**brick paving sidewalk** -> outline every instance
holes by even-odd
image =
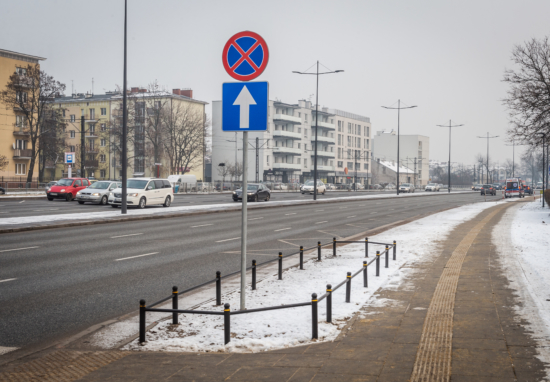
[[[414,272],[397,288],[386,288],[377,292],[376,297],[390,301],[384,307],[364,307],[362,318],[357,319],[344,334],[335,341],[254,354],[205,354],[137,352],[93,352],[89,356],[101,361],[89,363],[85,372],[66,379],[55,379],[53,372],[60,367],[50,367],[49,372],[43,372],[38,379],[17,379],[26,370],[35,370],[47,363],[42,358],[12,367],[0,374],[0,381],[34,380],[39,381],[195,381],[407,381],[541,381],[546,377],[545,365],[535,357],[537,350],[536,343],[524,328],[526,324],[514,313],[514,306],[520,305],[502,272],[498,257],[491,242],[491,229],[501,218],[505,210],[516,203],[509,203],[485,210],[475,218],[459,225],[441,245],[441,254],[432,262],[413,264]],[[54,352],[59,353],[70,355],[72,351],[67,349]],[[97,353],[107,353],[103,357]]]

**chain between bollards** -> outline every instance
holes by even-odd
[[[376,254],[376,276],[380,276],[380,251],[377,251]]]
[[[350,303],[351,297],[351,280],[352,282],[351,272],[347,272],[346,292],[346,303]]]
[[[368,287],[368,275],[367,270],[368,266],[367,261],[363,261],[363,275],[364,287]]]
[[[321,243],[322,242],[318,241],[318,261],[321,261]]]
[[[252,290],[256,290],[256,269],[257,267],[256,260],[252,260]]]
[[[336,247],[337,242],[335,237],[333,237],[333,257],[336,257],[337,256],[337,252]]]
[[[177,286],[173,286],[172,297],[172,309],[177,310],[178,308],[178,290]],[[174,312],[172,314],[172,323],[173,325],[177,325],[178,323],[178,313]]]
[[[300,246],[300,270],[301,270],[305,269],[303,267],[303,246]]]
[[[396,260],[396,242],[394,239],[393,244],[393,260]]]
[[[331,284],[327,284],[326,289],[327,296],[326,299],[326,322],[328,323],[332,322],[332,289]]]
[[[221,273],[220,271],[216,271],[216,305],[221,305]]]
[[[231,336],[230,325],[230,305],[229,303],[225,303],[224,308],[224,344],[228,344],[230,341]]]
[[[317,339],[318,337],[318,305],[317,294],[313,292],[312,297],[312,339]]]
[[[368,258],[368,237],[366,237],[365,240],[365,257]]]
[[[385,250],[385,268],[388,268],[389,266],[389,247],[390,246],[386,245]]]
[[[146,339],[146,301],[142,299],[140,302],[139,326],[139,340],[140,344],[141,344],[145,343]]]
[[[282,277],[283,261],[283,257],[282,252],[279,252],[278,265],[278,280],[282,280],[283,279]]]

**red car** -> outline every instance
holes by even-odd
[[[76,197],[76,193],[90,185],[89,180],[85,178],[66,178],[58,180],[55,185],[51,187],[47,193],[47,197],[49,201],[53,201],[55,199],[64,199],[68,201],[72,200]]]

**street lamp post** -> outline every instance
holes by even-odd
[[[317,154],[318,122],[318,95],[319,75],[337,73],[345,71],[343,70],[338,70],[319,73],[319,60],[316,63],[316,73],[310,73],[295,71],[292,73],[301,74],[312,75],[316,75],[316,104],[315,127],[315,138],[314,161],[314,186],[313,184],[314,189],[313,200],[317,200]]]
[[[545,177],[547,182],[548,178],[548,169],[546,168],[545,157],[545,155],[546,133],[537,133],[537,135],[539,135],[543,137],[542,146],[543,170],[542,175],[542,193],[541,197],[542,201],[542,207],[546,206],[545,205],[545,198],[544,198],[546,182],[545,181]]]
[[[125,0],[124,27],[124,59],[123,82],[123,115],[122,138],[122,185],[121,214],[127,214],[127,0]]]
[[[489,136],[489,132],[488,132],[486,137],[478,136],[477,138],[487,139],[487,178],[487,183],[489,183],[489,144],[489,140],[493,138],[497,138],[500,136]]]
[[[449,151],[448,170],[448,193],[452,192],[451,191],[451,128],[454,127],[458,127],[463,126],[463,124],[457,125],[452,125],[451,120],[450,120],[448,125],[449,129]],[[436,125],[439,127],[447,127],[447,125]]]
[[[393,107],[389,107],[383,106],[381,107],[388,109],[393,109],[391,110],[397,109],[398,111],[398,127],[397,148],[397,183],[396,187],[397,195],[399,195],[399,175],[400,177],[399,171],[400,163],[399,159],[400,145],[400,110],[403,109],[408,109],[415,108],[418,106],[413,106],[401,107],[400,104],[400,98],[398,101],[398,106],[397,108]]]

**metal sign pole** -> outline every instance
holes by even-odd
[[[242,221],[241,244],[241,281],[240,310],[246,310],[246,300],[245,296],[246,288],[246,260],[247,238],[247,200],[248,196],[247,189],[247,183],[248,155],[247,156],[248,148],[248,132],[244,130],[243,135],[243,170],[242,199]]]

